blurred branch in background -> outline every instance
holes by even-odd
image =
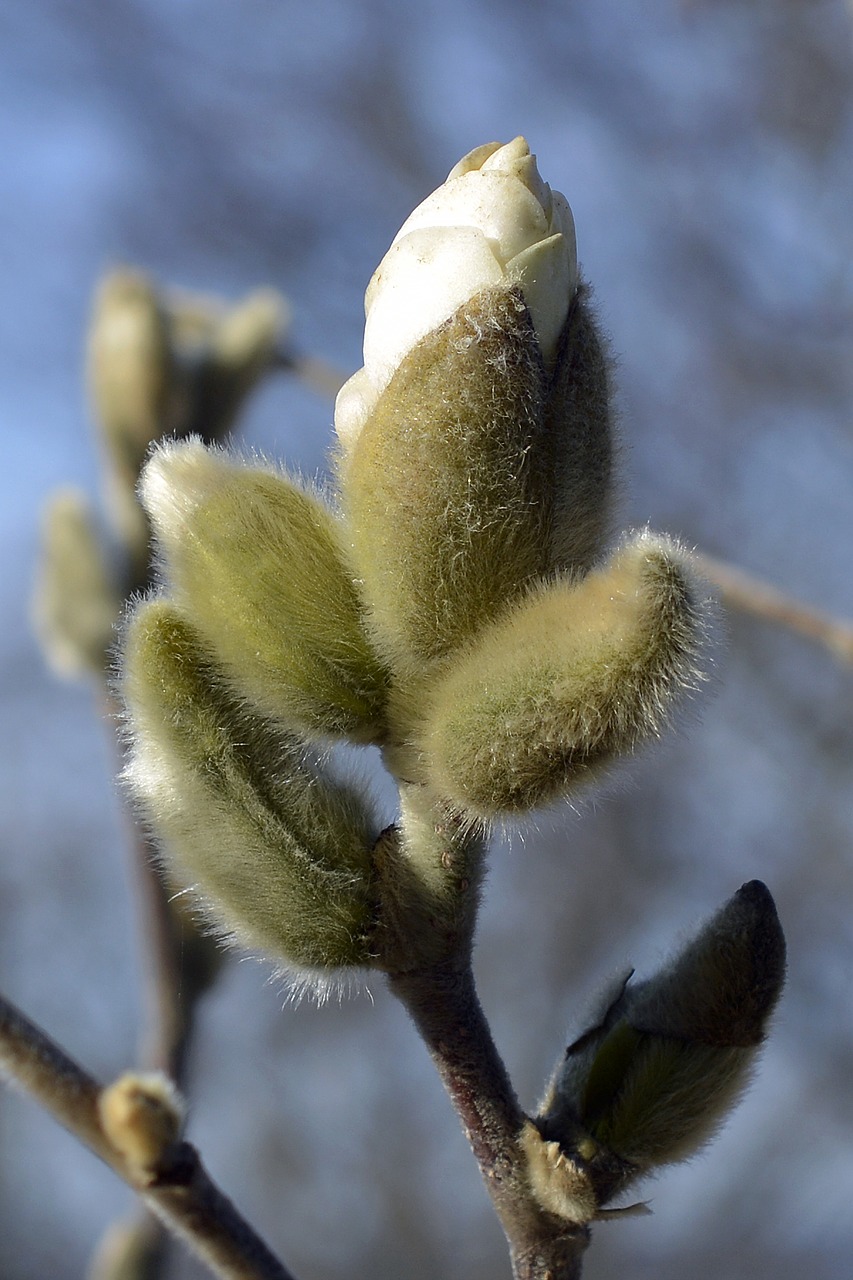
[[[724,604],[795,632],[827,648],[839,661],[853,664],[853,622],[835,618],[821,611],[812,608],[752,574],[703,553],[697,553],[699,566],[719,591]]]
[[[65,489],[49,500],[43,522],[42,551],[33,603],[36,627],[49,663],[62,675],[93,679],[105,721],[114,728],[117,764],[121,769],[120,708],[112,690],[111,663],[116,631],[128,599],[154,585],[149,524],[136,492],[140,470],[154,441],[196,435],[213,444],[229,433],[248,395],[266,374],[294,359],[288,354],[289,308],[275,290],[258,290],[231,307],[218,299],[162,290],[139,271],[123,269],[107,274],[97,290],[88,341],[88,376],[94,417],[103,461],[108,530],[103,534],[84,495]],[[140,1041],[140,1060],[146,1067],[162,1071],[184,1089],[196,1003],[215,979],[223,958],[214,941],[200,933],[179,896],[174,896],[160,869],[155,849],[139,824],[128,817],[127,834],[137,891],[146,981],[147,1024]],[[120,1229],[121,1247],[117,1255],[113,1232],[94,1261],[93,1280],[123,1277],[131,1253],[142,1275],[159,1276],[166,1257],[166,1242],[159,1224],[144,1220]]]
[[[41,1030],[0,995],[0,1068],[85,1144],[144,1199],[150,1210],[205,1261],[216,1275],[232,1280],[294,1280],[214,1183],[202,1165],[194,1148],[180,1138],[183,1104],[165,1077],[158,1075],[127,1075],[103,1089]],[[115,1237],[110,1241],[116,1280],[134,1280],[154,1273],[140,1266],[138,1250],[135,1255],[136,1270],[130,1270],[131,1242],[125,1237],[122,1250],[115,1250]]]

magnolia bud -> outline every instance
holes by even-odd
[[[369,742],[380,732],[385,676],[367,641],[362,623],[360,602],[346,566],[339,521],[322,501],[271,469],[248,466],[196,441],[160,447],[146,468],[140,488],[141,499],[149,514],[175,598],[186,610],[210,652],[231,679],[236,692],[247,695],[260,709],[312,734],[348,735]]]
[[[214,920],[239,942],[279,957],[296,970],[324,970],[370,963],[367,937],[372,923],[371,852],[376,832],[363,800],[352,790],[335,781],[299,738],[273,725],[230,696],[183,614],[168,602],[157,601],[140,604],[126,627],[122,689],[134,733],[126,777],[163,849],[173,879],[191,887]]]
[[[114,465],[121,478],[132,489],[150,443],[176,426],[173,382],[175,374],[169,314],[153,284],[141,273],[123,268],[106,276],[98,287],[89,335],[88,364],[89,383],[95,412]]]
[[[623,545],[604,566],[578,582],[564,579],[543,584],[480,634],[434,683],[426,698],[428,709],[413,737],[421,753],[423,775],[452,807],[483,820],[521,813],[550,802],[596,776],[616,758],[661,731],[674,693],[693,682],[701,627],[700,604],[690,569],[676,544],[645,532]]]
[[[537,1123],[544,1136],[581,1153],[606,1198],[637,1175],[656,1166],[685,1159],[711,1137],[744,1090],[785,978],[785,942],[772,897],[761,881],[751,881],[738,891],[669,965],[648,980],[634,984],[624,978],[609,996],[596,1023],[570,1046],[555,1075]]]
[[[578,281],[574,225],[568,201],[541,179],[525,139],[519,137],[509,144],[490,143],[473,150],[452,169],[446,182],[416,208],[402,226],[368,286],[365,302],[364,368],[341,389],[336,406],[335,425],[344,446],[351,447],[377,399],[407,352],[478,292],[496,286],[520,286],[546,363],[552,363]]]
[[[376,645],[391,663],[440,658],[459,646],[538,579],[561,570],[584,573],[600,555],[609,531],[611,444],[607,363],[577,271],[573,226],[568,205],[542,181],[523,138],[504,146],[490,145],[470,154],[406,222],[366,292],[365,367],[341,390],[336,408],[340,479],[358,575],[363,583]]]
[[[148,536],[147,524],[135,498],[135,485],[151,442],[180,428],[183,403],[181,374],[176,363],[170,315],[154,285],[142,273],[122,268],[106,276],[97,290],[88,341],[88,379],[94,414],[107,455],[106,496],[112,521],[124,545],[139,559],[144,558]]]

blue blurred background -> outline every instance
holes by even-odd
[[[96,494],[98,472],[83,388],[82,349],[92,287],[105,267],[129,261],[172,283],[231,296],[271,283],[291,298],[299,346],[350,371],[359,364],[363,289],[399,224],[465,151],[488,139],[527,135],[545,176],[574,206],[581,260],[618,356],[627,524],[660,526],[838,616],[853,616],[853,8],[842,0],[424,0],[411,7],[387,0],[38,0],[0,3],[0,427],[1,467],[0,986],[103,1078],[133,1062],[140,1010],[138,948],[111,750],[88,690],[48,676],[28,626],[39,509],[55,486],[73,482]],[[579,1001],[626,959],[648,968],[680,932],[751,877],[767,880],[790,939],[790,984],[755,1086],[709,1153],[648,1187],[655,1217],[599,1227],[586,1267],[588,1279],[702,1276],[826,1280],[846,1274],[853,1245],[853,771],[853,673],[820,648],[751,617],[730,615],[712,689],[674,739],[636,762],[579,814],[566,807],[497,842],[477,957],[485,1004],[525,1106],[533,1106]],[[205,1003],[195,1055],[191,1131],[213,1171],[302,1280],[509,1276],[502,1238],[455,1120],[415,1034],[381,988],[341,1007],[291,1009],[257,963],[232,964]],[[107,1223],[130,1206],[130,1194],[25,1098],[0,1093],[0,1275],[6,1280],[75,1280]],[[256,394],[242,436],[312,475],[326,467],[332,405],[283,374]],[[201,1275],[182,1260],[174,1276]]]

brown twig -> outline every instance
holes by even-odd
[[[451,963],[390,978],[391,989],[407,1009],[427,1047],[464,1128],[510,1248],[515,1280],[576,1280],[581,1274],[582,1258],[589,1241],[588,1228],[568,1224],[543,1211],[531,1193],[520,1137],[525,1118],[496,1047],[478,998],[470,965]]]
[[[732,607],[752,614],[769,622],[778,623],[824,646],[844,663],[853,663],[853,622],[838,619],[802,603],[762,580],[741,569],[702,553],[697,553],[696,557],[700,569],[711,582],[718,587],[724,603]]]
[[[141,1184],[128,1162],[110,1143],[103,1129],[98,1108],[101,1087],[54,1042],[10,1003],[0,996],[0,1070],[8,1075],[127,1182],[143,1199],[150,1210],[187,1243],[194,1253],[224,1280],[293,1280],[292,1276],[207,1174],[194,1147],[186,1142],[175,1142],[151,1179]]]

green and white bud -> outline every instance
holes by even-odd
[[[404,357],[421,340],[479,292],[499,286],[520,286],[546,363],[552,364],[578,279],[574,223],[568,201],[541,179],[525,138],[518,137],[508,144],[490,143],[473,150],[452,169],[445,183],[421,203],[403,224],[369,284],[365,299],[364,367],[340,390],[335,411],[335,426],[344,448],[351,448],[378,398]]]
[[[570,1046],[555,1075],[536,1123],[544,1138],[581,1154],[591,1178],[600,1187],[602,1204],[635,1177],[657,1166],[687,1159],[715,1133],[749,1082],[753,1066],[784,982],[785,942],[771,894],[760,881],[746,883],[668,965],[652,978],[634,984],[626,978],[609,994],[594,1024]]]
[[[366,291],[365,367],[341,390],[336,407],[340,483],[351,531],[355,568],[364,586],[375,642],[387,660],[399,667],[445,657],[544,576],[587,571],[600,555],[610,532],[611,440],[607,360],[578,275],[572,217],[564,198],[544,184],[523,138],[506,145],[490,144],[466,157],[406,222]]]
[[[368,743],[381,735],[386,677],[366,638],[359,599],[345,559],[344,540],[339,521],[322,500],[271,468],[247,465],[195,440],[160,447],[145,469],[140,488],[141,499],[150,518],[175,600],[185,609],[213,659],[223,668],[238,695],[248,697],[257,707],[312,736],[333,735]]]
[[[369,938],[373,922],[371,851],[377,834],[364,800],[352,789],[336,781],[301,739],[266,720],[234,698],[182,612],[166,601],[143,602],[130,618],[125,635],[122,690],[133,734],[126,777],[158,841],[172,879],[192,890],[212,919],[236,942],[278,958],[291,970],[321,972],[371,963]]]
[[[621,546],[604,566],[577,582],[567,578],[541,584],[478,635],[434,683],[425,698],[429,710],[411,735],[421,760],[422,777],[453,807],[483,821],[520,814],[553,801],[595,777],[616,758],[661,732],[675,694],[695,682],[697,653],[702,633],[701,599],[688,564],[678,545],[663,537],[643,532]]]

